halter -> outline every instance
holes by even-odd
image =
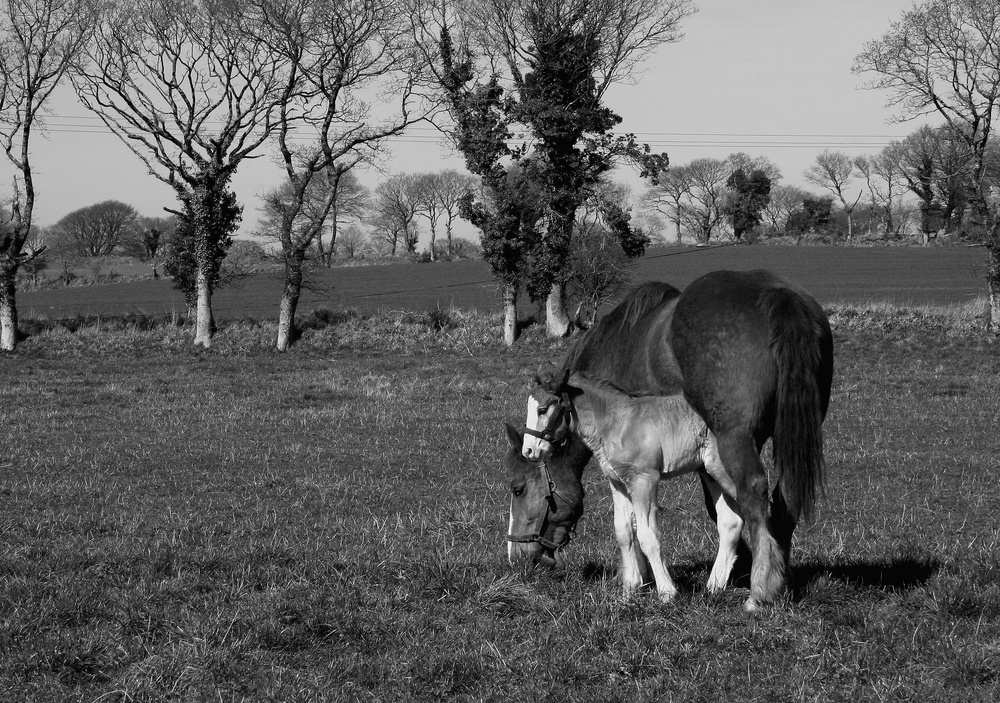
[[[568,504],[568,499],[560,496],[546,466],[544,459],[539,464],[542,479],[546,487],[545,504],[546,508],[540,524],[539,530],[533,533],[517,535],[508,534],[506,539],[510,542],[521,543],[530,543],[535,542],[548,549],[555,551],[565,547],[570,541],[573,528],[568,529],[562,543],[556,543],[546,539],[542,536],[548,523],[549,515],[556,511],[555,499],[558,497]]]
[[[560,402],[556,411],[541,430],[536,430],[525,426],[523,431],[525,435],[532,436],[547,442],[554,446],[558,446],[564,443],[566,439],[565,434],[557,439],[556,434],[556,430],[563,419],[564,414],[567,412],[566,402],[562,396],[560,396]]]

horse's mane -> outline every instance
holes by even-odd
[[[574,371],[585,370],[590,366],[590,358],[614,352],[628,333],[644,315],[663,303],[679,296],[681,292],[667,283],[650,281],[639,284],[630,291],[617,306],[606,314],[571,347],[563,361],[562,368]]]

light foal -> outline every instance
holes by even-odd
[[[665,396],[630,395],[606,382],[567,372],[562,379],[536,379],[537,383],[529,397],[522,453],[528,460],[544,460],[554,445],[569,432],[576,433],[592,451],[612,489],[615,531],[621,552],[621,575],[625,593],[629,595],[653,579],[661,601],[670,601],[678,591],[662,559],[657,516],[657,491],[660,480],[695,472],[706,472],[713,480],[706,482],[715,506],[720,545],[706,588],[712,592],[724,589],[734,564],[743,524],[736,498],[736,485],[721,462],[714,436],[681,394]]]

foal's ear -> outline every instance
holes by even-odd
[[[508,422],[504,422],[508,438],[511,444],[515,448],[520,449],[523,442],[523,438],[519,431],[512,425]]]

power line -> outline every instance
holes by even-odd
[[[692,148],[827,148],[831,147],[851,149],[882,148],[894,140],[903,139],[906,135],[814,133],[705,132],[612,132],[613,137],[632,133],[641,141],[657,147]],[[90,134],[113,134],[97,116],[81,115],[51,115],[46,120],[46,130],[53,133]],[[386,136],[387,141],[412,144],[431,144],[446,140],[447,136],[432,127],[410,127],[402,134]],[[310,136],[295,136],[294,141],[311,141]]]

